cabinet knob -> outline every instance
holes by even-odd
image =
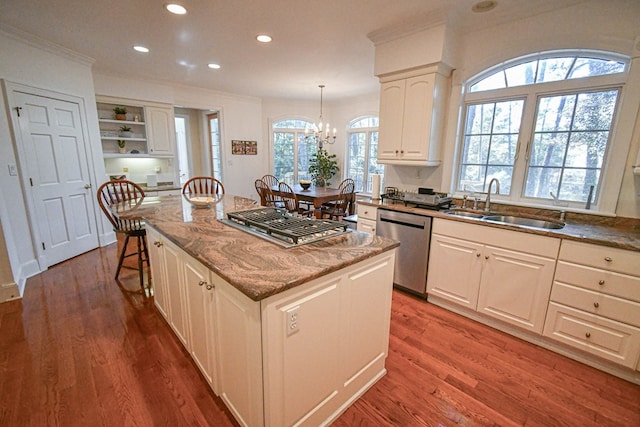
[[[395,150],[395,152],[397,155],[399,151],[397,150]]]
[[[162,242],[158,241],[154,241],[154,246],[159,247],[163,246]]]
[[[489,255],[486,255],[485,258],[487,261],[489,259]]]
[[[207,290],[211,290],[215,288],[216,287],[212,284],[207,284],[206,287]]]
[[[607,262],[611,262],[614,260],[610,257],[606,257],[603,259]]]
[[[400,153],[403,154],[404,154],[404,150],[401,150]]]
[[[200,286],[206,285],[208,283],[205,281],[201,281],[197,284]]]
[[[593,305],[596,309],[597,308],[599,307],[599,303],[598,302],[594,302]]]
[[[599,280],[598,284],[602,286],[603,285],[605,284],[605,281],[603,280]]]
[[[586,338],[590,338],[591,335],[590,332],[586,332],[585,335]]]
[[[476,257],[478,257],[478,258],[482,255],[479,253],[480,252],[476,253]]]

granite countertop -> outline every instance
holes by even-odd
[[[136,211],[136,215],[141,217],[164,236],[254,301],[258,301],[392,249],[399,246],[399,242],[366,233],[354,231],[317,242],[288,249],[222,223],[218,219],[226,218],[227,212],[260,207],[254,200],[232,195],[225,194],[218,203],[209,208],[195,208],[180,196],[168,196],[150,197]]]
[[[446,214],[442,211],[438,211],[407,206],[403,203],[367,199],[358,201],[357,203],[378,207],[457,221],[478,224],[490,227],[508,229],[533,234],[542,235],[629,250],[640,252],[640,220],[629,218],[612,218],[594,215],[566,213],[565,226],[561,229],[540,229],[507,224],[500,224],[472,218],[468,218]],[[497,210],[491,213],[520,215],[554,221],[558,220],[559,212],[551,210],[526,208],[519,208],[492,202],[492,207]]]

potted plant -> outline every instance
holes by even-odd
[[[125,149],[126,143],[126,141],[122,140],[117,140],[117,143],[119,148],[119,152],[123,154],[127,153],[126,152],[126,147]]]
[[[132,137],[131,127],[124,125],[120,127],[120,136],[123,137],[127,138]]]
[[[126,117],[127,109],[124,107],[120,106],[116,106],[113,110],[115,114],[115,119],[118,120],[125,120],[128,118]]]
[[[329,181],[339,170],[339,169],[335,154],[329,154],[325,149],[320,149],[312,155],[309,161],[309,172],[316,186],[321,186],[330,185]]]

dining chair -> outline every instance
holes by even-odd
[[[349,206],[353,199],[354,194],[355,184],[353,180],[347,178],[346,182],[341,183],[340,192],[337,199],[331,204],[323,205],[321,208],[321,217],[328,215],[330,219],[338,220],[342,220],[344,217],[349,215]]]
[[[182,188],[182,194],[193,195],[197,194],[200,195],[216,195],[225,194],[224,186],[220,181],[215,178],[208,176],[197,176],[186,181]]]
[[[261,178],[264,183],[270,188],[274,188],[278,187],[279,183],[279,181],[277,177],[273,175],[267,174]]]
[[[99,188],[97,192],[98,204],[105,215],[111,223],[116,234],[120,234],[125,236],[124,243],[120,253],[115,278],[117,281],[122,268],[136,268],[123,265],[124,259],[133,256],[137,256],[137,263],[139,274],[140,286],[143,294],[145,294],[143,262],[149,266],[149,259],[146,238],[146,231],[144,221],[137,219],[119,219],[112,210],[112,206],[116,204],[129,201],[134,202],[138,202],[143,199],[145,194],[142,188],[136,183],[126,180],[114,180],[103,183]],[[136,253],[126,254],[128,245],[131,237],[135,237],[137,244],[137,249]]]
[[[355,189],[355,181],[350,178],[346,178],[339,184],[338,188],[341,192],[345,186],[349,186],[354,189]],[[322,208],[326,208],[327,210],[332,209],[336,207],[336,204],[340,203],[340,200],[335,200],[325,203],[323,203]]]
[[[283,206],[288,212],[301,214],[305,216],[309,216],[313,214],[313,211],[305,209],[301,207],[294,191],[289,185],[281,181],[278,186],[280,197],[283,203]]]

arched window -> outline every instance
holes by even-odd
[[[301,179],[311,179],[308,172],[309,166],[309,159],[317,150],[317,145],[305,142],[305,129],[313,127],[313,123],[305,120],[293,119],[285,119],[273,123],[272,128],[273,132],[274,150],[273,155],[274,163],[274,175],[280,180],[292,185],[296,184]]]
[[[618,102],[628,73],[629,58],[610,53],[578,51],[553,51],[520,58],[500,64],[467,81],[465,87],[462,138],[459,145],[456,191],[487,192],[490,179],[497,178],[500,183],[500,194],[512,201],[568,206],[583,208],[588,203],[596,203],[602,184]]]
[[[355,181],[355,191],[362,193],[372,193],[370,174],[384,174],[384,165],[377,164],[378,130],[378,116],[364,116],[351,121],[347,133],[348,138],[346,162],[346,177],[351,178]]]

